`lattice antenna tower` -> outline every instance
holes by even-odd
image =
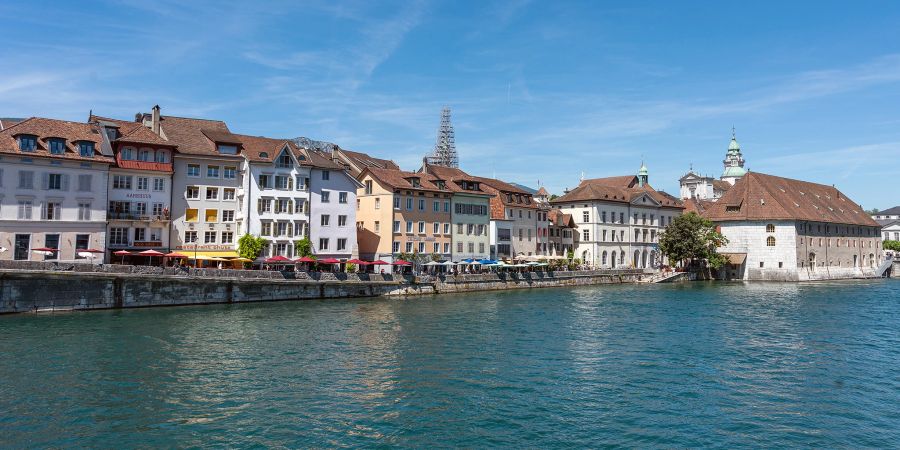
[[[431,164],[455,168],[458,168],[459,164],[458,155],[456,151],[455,144],[454,130],[451,121],[451,114],[449,106],[442,109],[441,122],[437,134],[436,143],[432,155],[428,157],[428,162]]]

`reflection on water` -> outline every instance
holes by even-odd
[[[4,447],[263,446],[508,446],[523,447],[620,445],[686,447],[733,446],[900,447],[900,381],[895,368],[900,355],[900,281],[865,282],[791,284],[696,283],[646,286],[606,286],[398,299],[374,299],[213,306],[0,317],[0,442]]]

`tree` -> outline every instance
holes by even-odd
[[[551,194],[549,198],[550,201],[552,201],[558,198],[559,196],[555,194]]]
[[[238,254],[243,258],[254,260],[259,256],[262,250],[268,241],[261,237],[256,237],[247,233],[240,238],[238,242]]]
[[[886,250],[896,251],[900,251],[900,241],[896,240],[887,240],[883,241],[883,249]]]
[[[312,243],[308,237],[303,237],[305,238],[295,241],[295,254],[299,257],[313,257],[312,248]]]
[[[717,253],[716,248],[727,244],[728,240],[716,230],[715,226],[711,221],[691,212],[675,218],[660,235],[659,246],[661,253],[667,256],[670,261],[706,260],[710,268],[716,269],[722,266],[727,262],[725,257]]]
[[[877,208],[873,208],[869,210],[864,211],[867,213],[871,215],[877,214],[879,213],[879,209]]]

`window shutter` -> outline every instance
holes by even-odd
[[[289,190],[293,190],[293,177],[287,177],[287,189]]]
[[[258,213],[262,213],[262,199],[258,199],[257,205],[257,209]]]
[[[70,175],[68,174],[63,174],[61,177],[61,189],[64,191],[68,191],[69,187],[69,181]]]
[[[47,218],[47,203],[45,200],[41,205],[41,218],[42,220],[46,220]]]
[[[49,174],[45,172],[46,173],[42,173],[42,189],[44,190],[48,190],[49,188]]]

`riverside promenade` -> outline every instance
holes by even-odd
[[[651,276],[654,272],[637,269],[610,270],[511,272],[451,275],[400,275],[396,274],[270,271],[214,269],[192,269],[182,270],[150,266],[4,261],[0,263],[0,313],[42,312],[267,301],[279,301],[387,296],[404,296],[448,293],[639,282]]]

